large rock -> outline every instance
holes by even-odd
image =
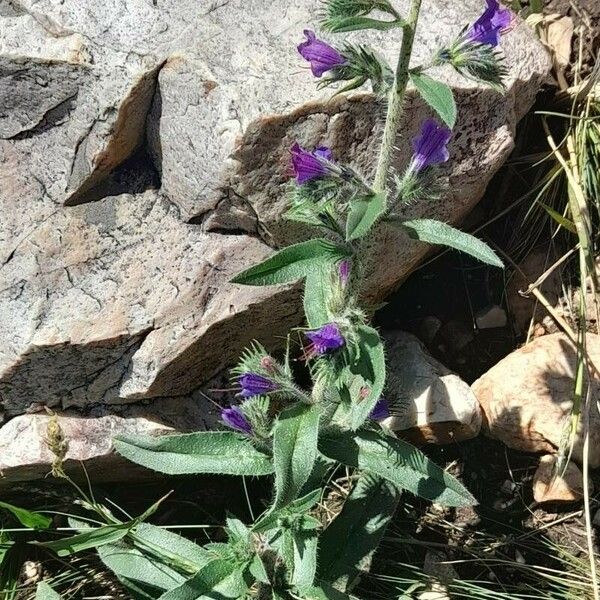
[[[231,275],[266,256],[274,246],[305,237],[308,232],[279,221],[284,208],[290,145],[296,139],[307,145],[329,144],[339,160],[350,161],[367,175],[373,173],[384,108],[369,92],[359,92],[329,101],[330,91],[317,91],[313,78],[302,70],[295,49],[307,24],[314,26],[320,0],[231,1],[199,4],[193,0],[108,0],[102,3],[79,0],[22,0],[0,6],[0,235],[0,405],[11,417],[42,404],[80,408],[186,394],[228,363],[252,337],[265,337],[267,344],[301,318],[298,287],[258,290],[228,285]],[[509,70],[506,93],[492,91],[444,70],[440,73],[456,90],[460,118],[445,171],[449,189],[442,201],[406,207],[405,213],[458,222],[480,198],[486,185],[511,150],[517,120],[527,111],[548,69],[548,59],[532,32],[519,22],[501,43]],[[425,1],[414,60],[420,63],[482,10],[479,0],[459,4],[443,0]],[[379,266],[372,276],[373,295],[380,296],[397,285],[428,250],[394,229],[381,229]],[[399,145],[398,165],[407,164],[410,139],[430,110],[411,92]],[[368,37],[392,63],[398,51],[398,35],[373,34]]]
[[[386,335],[386,351],[388,370],[388,379],[386,389],[386,395],[390,404],[392,416],[384,422],[388,427],[417,443],[426,442],[444,444],[467,440],[477,436],[481,426],[481,411],[476,398],[467,383],[427,353],[426,349],[416,337],[408,333],[396,331]]]
[[[569,418],[572,405],[577,356],[575,347],[565,334],[557,333],[538,338],[507,356],[473,384],[472,388],[480,403],[484,414],[483,429],[491,436],[518,450],[534,452],[554,453],[559,446]],[[591,362],[597,366],[591,381],[590,442],[589,464],[594,468],[600,466],[600,413],[598,407],[600,400],[600,378],[598,368],[600,364],[600,335],[587,334],[587,349]],[[583,453],[582,420],[576,433],[572,459],[581,464]]]

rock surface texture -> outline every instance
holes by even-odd
[[[392,416],[384,422],[388,427],[417,443],[426,442],[444,444],[470,439],[477,436],[481,427],[481,411],[476,398],[467,383],[428,354],[421,342],[413,335],[403,332],[391,332],[385,337],[387,361],[389,371],[386,396],[390,404]]]
[[[583,476],[578,466],[570,461],[563,473],[556,473],[556,457],[552,455],[547,455],[541,458],[539,466],[535,473],[533,483],[533,492],[535,501],[539,503],[566,503],[578,501],[583,498],[584,492]]]
[[[256,289],[230,285],[227,280],[235,273],[268,255],[274,247],[308,236],[308,232],[278,220],[285,208],[290,147],[295,139],[307,146],[329,144],[338,159],[352,163],[367,175],[373,174],[383,115],[383,106],[367,91],[329,100],[330,92],[320,91],[294,50],[306,25],[314,26],[320,0],[236,0],[199,3],[193,0],[61,0],[6,0],[0,4],[0,344],[0,409],[10,418],[46,405],[62,409],[118,405],[143,399],[185,396],[234,359],[241,347],[255,337],[268,343],[301,319],[298,288]],[[478,202],[489,180],[511,151],[516,123],[529,108],[549,68],[548,58],[527,26],[518,22],[501,43],[510,70],[505,94],[484,88],[447,70],[440,73],[455,89],[460,114],[448,164],[443,167],[449,190],[441,201],[408,207],[407,214],[457,222]],[[414,61],[420,63],[482,10],[482,2],[425,1]],[[382,254],[370,288],[379,296],[394,288],[429,249],[392,229],[380,231]],[[410,140],[431,110],[410,93],[397,164],[407,164]],[[368,39],[394,64],[399,45],[395,36],[373,34]]]
[[[506,357],[473,384],[472,388],[483,409],[483,429],[491,436],[518,450],[534,452],[554,453],[559,446],[566,421],[569,417],[573,396],[576,365],[576,349],[565,334],[557,333],[538,338]],[[590,467],[595,468],[600,466],[600,414],[598,408],[600,397],[600,375],[596,369],[591,385],[590,442]],[[592,363],[600,367],[600,335],[587,334],[587,351]],[[583,440],[580,427],[577,431],[572,459],[581,465]]]

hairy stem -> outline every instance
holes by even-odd
[[[412,0],[409,14],[403,29],[402,43],[395,76],[395,85],[390,92],[387,116],[379,158],[373,185],[374,192],[385,192],[390,170],[394,155],[396,138],[403,112],[404,99],[409,79],[409,66],[421,4],[421,0]]]

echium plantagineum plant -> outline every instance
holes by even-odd
[[[453,247],[493,265],[503,266],[492,250],[479,240],[433,219],[403,221],[396,215],[405,203],[431,199],[437,194],[436,171],[447,160],[457,111],[451,88],[428,73],[432,67],[447,64],[464,75],[500,89],[506,71],[498,47],[501,34],[510,24],[512,13],[489,0],[480,17],[421,66],[410,65],[421,0],[411,0],[408,15],[401,15],[389,0],[330,0],[323,5],[322,26],[328,34],[374,28],[402,38],[395,71],[373,49],[348,43],[335,45],[309,29],[299,33],[298,55],[307,62],[319,86],[341,85],[342,92],[368,83],[388,109],[376,170],[373,179],[338,161],[328,147],[306,148],[296,142],[289,150],[294,176],[287,218],[324,231],[324,235],[285,248],[235,277],[233,283],[256,286],[271,286],[303,280],[306,321],[303,355],[312,383],[303,387],[295,381],[288,350],[280,361],[257,342],[244,352],[232,375],[240,403],[222,410],[224,430],[158,437],[122,437],[114,441],[118,453],[140,465],[169,474],[214,473],[242,476],[275,476],[272,505],[251,525],[232,518],[227,521],[228,541],[201,547],[161,535],[162,545],[146,538],[152,530],[132,527],[113,549],[122,553],[129,543],[136,557],[148,552],[171,577],[155,576],[152,585],[144,584],[133,567],[128,573],[127,561],[110,561],[110,548],[103,547],[101,555],[137,597],[171,600],[203,598],[352,599],[351,590],[378,544],[404,490],[449,506],[469,505],[475,501],[466,489],[419,451],[397,437],[381,423],[391,413],[385,398],[386,364],[383,344],[360,301],[370,278],[370,257],[380,226],[399,227],[420,241]],[[403,172],[394,170],[395,153],[409,81],[432,110],[412,144],[412,156]],[[315,508],[323,497],[327,476],[340,464],[354,471],[354,485],[340,513],[328,524],[316,518]]]

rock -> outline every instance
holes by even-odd
[[[389,373],[386,393],[390,404],[392,416],[384,422],[391,429],[416,442],[424,442],[444,444],[470,439],[478,435],[481,424],[481,414],[477,400],[467,384],[455,374],[429,355],[419,340],[411,334],[396,331],[387,334],[385,338]]]
[[[305,27],[315,25],[318,0],[233,1],[200,7],[192,0],[91,3],[81,0],[19,0],[18,9],[0,11],[0,169],[0,332],[0,409],[12,417],[44,404],[60,409],[115,405],[146,399],[187,395],[234,359],[244,344],[256,337],[269,344],[302,318],[299,287],[255,289],[229,285],[230,276],[267,256],[274,247],[307,237],[308,231],[279,221],[285,205],[289,148],[295,138],[305,145],[330,144],[338,159],[351,162],[368,176],[374,170],[383,106],[366,90],[330,99],[330,91],[317,91],[313,77],[301,71],[295,48]],[[444,200],[404,208],[406,215],[435,217],[448,222],[459,222],[479,200],[486,185],[511,150],[516,124],[530,106],[550,64],[533,33],[520,21],[501,42],[509,72],[506,94],[487,89],[445,70],[439,73],[456,91],[460,117],[451,149],[452,159],[442,170],[450,184]],[[396,287],[429,249],[398,231],[383,227],[370,289],[377,298]],[[427,0],[414,57],[417,65],[481,11],[479,0],[459,6],[447,0]],[[396,164],[407,164],[411,137],[431,110],[411,91]],[[375,33],[368,38],[393,63],[399,50],[397,37]]]
[[[555,455],[546,455],[541,458],[539,466],[535,473],[533,483],[533,488],[534,500],[539,503],[561,503],[578,501],[582,499],[584,494],[583,477],[582,473],[578,467],[573,462],[569,462],[564,473],[555,475],[556,463],[557,459]]]
[[[82,462],[93,482],[129,481],[146,479],[156,475],[125,460],[113,452],[112,437],[122,434],[158,434],[176,431],[200,430],[215,427],[219,412],[200,393],[192,396],[173,399],[157,399],[150,405],[136,405],[95,409],[86,417],[74,411],[58,412],[55,417],[46,414],[28,414],[15,417],[0,429],[0,488],[8,487],[21,481],[29,481],[46,477],[51,471],[54,454],[50,451],[48,425],[56,418],[68,445],[64,467],[69,474],[77,479],[83,479]]]
[[[483,309],[476,314],[475,317],[476,324],[478,329],[488,329],[505,327],[507,323],[507,319],[506,312],[499,305],[492,305]]]
[[[538,338],[507,356],[473,384],[472,389],[483,409],[483,429],[489,436],[499,440],[514,449],[533,452],[554,453],[559,446],[572,403],[576,357],[576,349],[565,334],[557,333]],[[597,371],[591,382],[590,447],[590,465],[594,468],[600,466],[600,414],[597,407],[600,396],[600,381]],[[591,362],[600,366],[600,335],[587,334],[587,349]],[[582,457],[581,424],[576,434],[573,459],[581,465]]]

